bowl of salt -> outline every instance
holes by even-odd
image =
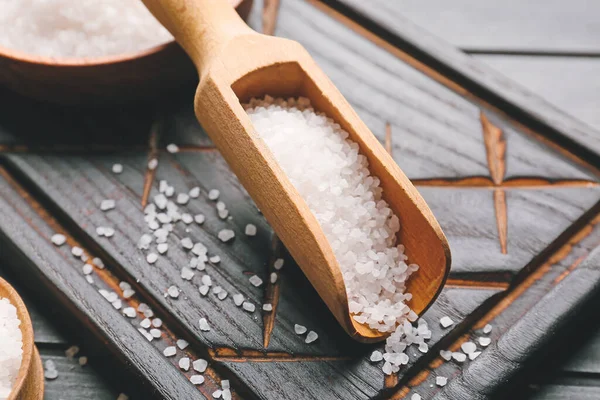
[[[158,23],[139,0],[0,0],[0,84],[28,97],[60,104],[77,105],[102,105],[124,103],[140,100],[156,100],[198,78],[194,66],[167,30]],[[237,8],[239,14],[245,19],[251,8],[252,0],[225,0]]]
[[[34,344],[33,328],[29,314],[23,302],[15,290],[4,280],[0,277],[0,400],[42,400],[44,391],[44,385],[43,368],[39,354]]]

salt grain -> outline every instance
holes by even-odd
[[[220,398],[222,394],[222,390],[217,390],[212,393],[212,397],[216,399]]]
[[[462,351],[466,354],[468,355],[476,351],[477,349],[476,344],[472,342],[469,341],[464,343],[461,346]]]
[[[161,243],[157,245],[157,251],[161,254],[165,254],[168,250],[168,244],[166,243]]]
[[[176,144],[172,143],[166,146],[166,150],[170,153],[173,154],[179,152],[179,148]]]
[[[486,347],[490,345],[491,343],[491,338],[487,337],[481,337],[477,339],[479,340],[478,341],[481,346]]]
[[[181,278],[188,281],[192,279],[195,274],[192,270],[186,267],[183,267],[181,270]]]
[[[276,270],[280,270],[283,266],[284,264],[284,260],[281,258],[279,258],[275,260],[274,265],[273,265]]]
[[[236,294],[232,296],[234,302],[237,307],[241,306],[244,301],[244,296],[241,294]]]
[[[183,350],[189,346],[189,342],[183,339],[178,339],[176,343],[178,348],[182,350]]]
[[[191,214],[185,213],[184,212],[181,216],[181,220],[186,224],[191,224],[194,220]]]
[[[152,337],[157,339],[161,337],[162,336],[162,332],[158,329],[152,328],[154,329],[150,329],[150,334]]]
[[[71,249],[71,252],[73,256],[77,257],[81,257],[84,253],[83,249],[77,246],[73,246]]]
[[[184,357],[180,359],[178,363],[179,368],[185,371],[188,371],[190,367],[190,360],[188,357]]]
[[[175,355],[177,351],[175,346],[169,346],[164,349],[163,353],[165,357],[171,357]]]
[[[378,362],[382,360],[383,358],[383,356],[381,352],[376,350],[371,354],[370,359],[370,361],[373,362]]]
[[[105,267],[103,261],[99,258],[96,257],[92,259],[92,264],[98,268],[100,269],[104,269]]]
[[[219,190],[215,189],[211,189],[208,194],[208,197],[209,199],[214,201],[218,199],[220,194]]]
[[[191,189],[190,188],[189,194],[190,198],[198,198],[200,194],[200,189],[199,187],[195,187]]]
[[[203,224],[205,220],[205,216],[202,214],[197,214],[194,216],[194,220],[198,225]]]
[[[129,397],[125,394],[124,393],[120,393],[116,400],[129,400]]]
[[[80,349],[79,347],[74,345],[75,346],[71,346],[66,350],[65,351],[65,355],[69,360],[73,360],[75,356],[79,353]]]
[[[131,318],[135,318],[137,315],[136,310],[132,307],[125,307],[127,308],[123,309],[123,314],[128,317]]]
[[[193,367],[193,368],[196,372],[203,373],[206,371],[208,364],[208,363],[206,360],[202,359],[198,359],[192,363]]]
[[[199,327],[201,331],[206,331],[204,332],[210,331],[210,327],[208,321],[205,319],[207,318],[200,318],[199,323]],[[200,370],[199,372],[201,372]]]
[[[216,264],[220,262],[221,260],[219,256],[214,256],[210,257],[209,261],[214,264]]]
[[[66,236],[62,234],[57,234],[54,234],[51,238],[52,243],[57,246],[62,246],[66,241]]]
[[[481,353],[481,351],[477,351],[473,352],[468,355],[470,360],[473,360],[477,358]]]
[[[247,301],[242,304],[242,308],[246,311],[251,313],[255,311],[255,305]]]
[[[191,250],[192,249],[194,245],[191,239],[187,237],[181,239],[180,243],[183,248],[187,250]]]
[[[206,285],[202,285],[199,287],[199,291],[202,296],[206,296],[209,291],[210,287]]]
[[[129,299],[130,298],[134,295],[135,295],[135,291],[132,289],[125,289],[123,292],[123,296],[125,299]]]
[[[79,365],[83,367],[83,366],[87,365],[88,361],[88,358],[85,356],[81,356],[83,357],[79,357],[78,362]]]
[[[172,298],[178,298],[180,293],[179,289],[176,286],[172,285],[167,290],[167,294]]]
[[[160,328],[162,325],[162,320],[160,318],[156,318],[152,320],[152,326],[154,326],[156,328]]]
[[[305,326],[297,324],[294,325],[294,330],[296,334],[301,335],[305,333],[306,333],[307,329]]]
[[[454,322],[450,317],[446,316],[445,316],[440,319],[440,324],[443,328],[447,328],[454,324]]]
[[[485,334],[489,334],[492,330],[493,329],[492,325],[488,324],[486,324],[483,329],[483,333]]]
[[[452,354],[452,358],[456,361],[460,363],[464,362],[465,361],[467,357],[464,353],[458,352],[453,352]]]
[[[255,225],[251,224],[247,224],[245,228],[245,234],[248,236],[255,236],[257,232],[257,228]]]
[[[150,170],[154,170],[156,169],[158,165],[158,160],[155,158],[153,158],[148,161],[147,168]]]
[[[190,378],[190,382],[195,385],[199,385],[204,383],[205,379],[202,375],[192,375]]]
[[[309,344],[317,340],[318,339],[318,335],[316,332],[312,331],[310,331],[307,335],[306,340],[305,338],[305,343]]]
[[[123,165],[118,163],[114,163],[112,167],[112,172],[116,174],[119,174],[123,172]]]
[[[87,263],[83,265],[82,270],[82,271],[84,275],[88,275],[92,273],[93,271],[93,266],[91,264],[87,264]]]
[[[447,380],[449,380],[445,377],[439,376],[437,377],[436,378],[436,384],[441,387],[445,386],[447,384]]]
[[[440,350],[439,354],[444,360],[449,361],[452,359],[452,351],[446,350]]]
[[[413,400],[422,400],[422,398],[419,394],[415,393],[413,394],[412,395],[410,399]]]
[[[263,311],[270,312],[273,310],[272,304],[266,303],[264,305],[263,303],[262,309]]]
[[[277,282],[278,277],[277,273],[273,272],[270,275],[270,281],[273,285],[274,284]]]
[[[249,281],[253,286],[258,287],[262,285],[263,283],[262,279],[256,275],[254,275],[249,278]]]
[[[158,255],[155,253],[149,253],[146,257],[146,261],[150,264],[154,264],[158,259]]]
[[[103,211],[107,211],[115,208],[115,201],[111,199],[106,199],[102,201],[100,205],[100,209]]]
[[[147,329],[150,328],[151,324],[151,323],[150,319],[146,318],[140,322],[140,326],[143,328]]]
[[[179,193],[177,197],[176,202],[181,205],[184,205],[188,203],[189,201],[189,195],[185,193]]]

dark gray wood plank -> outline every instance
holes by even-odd
[[[530,1],[509,0],[501,2],[495,1],[458,0],[450,2],[442,0],[404,0],[389,2],[384,0],[371,2],[377,8],[393,17],[401,16],[410,20],[453,45],[465,50],[488,51],[555,52],[591,52],[600,53],[600,44],[597,39],[600,34],[600,29],[594,17],[600,13],[600,4],[584,0],[576,0],[567,4],[561,0],[549,0],[542,3]]]
[[[505,55],[474,55],[475,58],[487,64],[491,67],[574,117],[596,129],[600,129],[600,114],[597,110],[600,106],[600,77],[598,73],[600,69],[600,58],[576,57]],[[565,2],[565,9],[572,9]]]

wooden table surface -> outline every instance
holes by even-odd
[[[458,47],[590,126],[600,129],[600,57],[600,26],[597,22],[600,5],[587,0],[561,1],[546,1],[543,7],[516,0],[502,2],[494,1],[456,0],[452,2],[441,0],[377,0],[373,9],[383,19],[393,21],[395,15],[407,17],[418,25]],[[29,288],[25,290],[14,273],[0,263],[0,275],[17,284],[32,314],[38,347],[44,360],[51,359],[57,363],[59,379],[46,382],[46,399],[115,399],[120,392],[128,393],[132,399],[138,398],[139,385],[120,373],[119,363],[101,355],[90,345],[90,363],[83,367],[65,357],[64,350],[75,344],[82,348],[81,355],[88,355],[87,336],[79,331],[79,326],[73,326],[60,315],[54,315],[52,304],[45,301]],[[546,356],[538,357],[542,362],[528,369],[516,391],[520,397],[538,399],[600,399],[600,326],[589,322],[565,342],[552,343]],[[541,157],[540,165],[511,164],[517,174],[522,170],[575,179],[587,177],[566,164],[545,164]],[[422,159],[408,157],[403,166],[415,180],[444,175],[434,167],[424,167]],[[386,131],[381,117],[358,111],[374,131]],[[284,25],[279,27],[284,36],[294,34],[293,12],[284,9]],[[335,75],[338,71],[336,65],[327,65],[326,56],[315,54],[328,73]],[[477,175],[485,161],[476,159],[467,169],[469,174]],[[345,0],[346,4],[359,4],[363,0]],[[339,84],[344,79],[341,75],[331,77]],[[339,71],[353,71],[351,66],[344,66]],[[18,165],[30,161],[10,159]],[[481,295],[481,303],[494,293]],[[203,141],[194,139],[196,146],[206,145]],[[465,171],[454,171],[457,177],[464,175]],[[511,265],[506,264],[504,271],[510,271]],[[508,239],[508,246],[518,247]],[[11,96],[3,93],[3,100]],[[98,163],[109,163],[109,158]],[[186,123],[184,118],[177,123]],[[392,124],[392,129],[400,129]]]

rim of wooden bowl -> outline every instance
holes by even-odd
[[[33,328],[29,313],[24,303],[14,288],[6,281],[0,277],[0,298],[7,298],[12,305],[16,307],[18,316],[20,321],[20,328],[22,333],[23,349],[22,361],[17,378],[8,397],[8,400],[16,400],[19,394],[22,389],[28,375],[32,361],[34,349],[34,339]]]

